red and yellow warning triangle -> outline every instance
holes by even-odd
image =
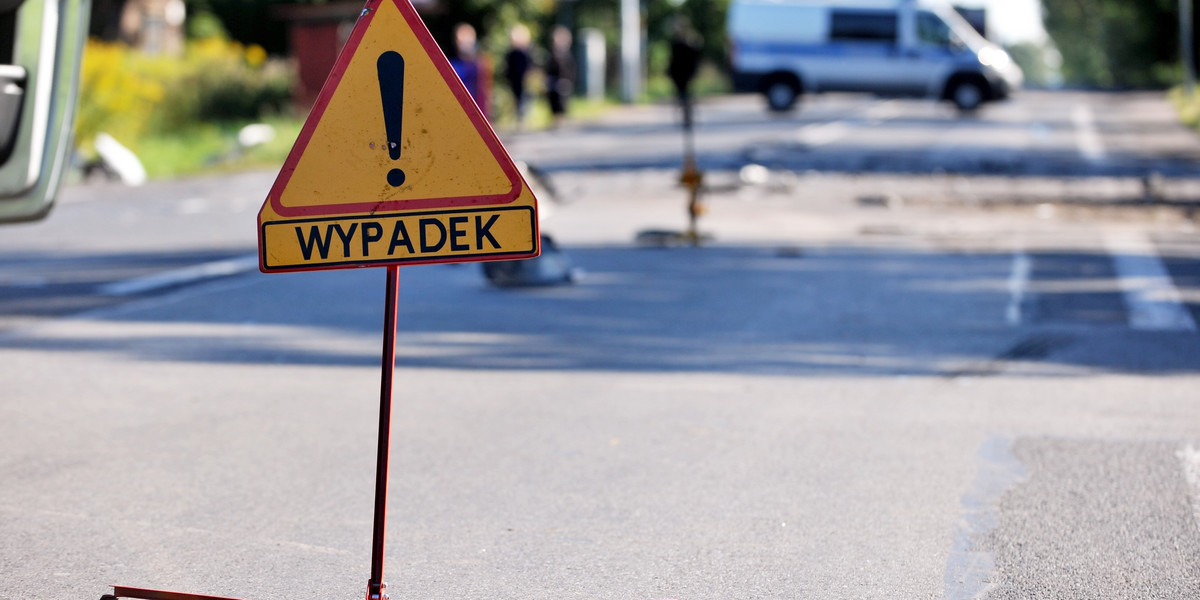
[[[423,263],[464,262],[535,257],[539,251],[537,199],[408,0],[368,0],[364,9],[258,215],[260,267],[264,272],[291,271]]]

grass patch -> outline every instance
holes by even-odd
[[[272,141],[238,153],[237,134],[249,121],[222,123],[199,123],[169,134],[146,134],[130,146],[141,160],[150,178],[157,179],[258,169],[277,169],[283,164],[305,122],[302,116],[277,116],[261,120],[275,129],[275,136]],[[587,122],[601,117],[620,104],[612,99],[591,100],[576,96],[569,102],[568,122]],[[529,106],[525,127],[526,131],[546,130],[554,125],[547,102],[540,99]],[[716,75],[702,73],[695,86],[699,96],[727,91],[727,84]],[[660,78],[642,99],[646,102],[673,100],[674,92],[666,78]],[[497,110],[501,113],[494,126],[499,132],[516,130],[516,122],[510,111]],[[1200,100],[1196,104],[1196,120],[1200,123]]]
[[[1181,85],[1168,91],[1167,96],[1169,101],[1175,106],[1181,122],[1192,129],[1200,131],[1200,93],[1195,93],[1189,94]]]
[[[275,128],[274,140],[242,153],[238,153],[237,134],[249,122],[197,124],[170,134],[146,135],[131,145],[151,179],[161,179],[202,174],[258,169],[279,168],[286,158],[299,134],[304,122],[303,117],[274,117],[261,121]],[[569,105],[569,120],[585,121],[597,118],[611,109],[615,105],[609,100],[595,101],[575,97]],[[526,130],[542,130],[552,126],[552,118],[547,103],[538,102],[531,105],[527,119]],[[504,132],[515,128],[515,119],[502,119],[495,127]]]
[[[581,96],[573,96],[567,104],[568,112],[567,121],[586,121],[596,119],[612,109],[617,104],[614,100],[606,98],[598,100],[591,100]],[[493,105],[493,127],[501,133],[517,129],[517,122],[512,106],[511,96],[505,91],[496,95]],[[536,101],[530,100],[526,110],[524,129],[528,131],[544,130],[553,127],[553,116],[546,101],[540,97]]]
[[[701,98],[706,96],[729,93],[732,89],[728,77],[711,64],[702,64],[690,86],[690,92],[694,98]],[[665,74],[652,74],[645,83],[645,88],[642,100],[651,102],[674,101],[676,97],[675,86]]]
[[[275,129],[275,138],[269,142],[239,153],[237,139],[239,131],[248,123],[215,123],[197,124],[168,135],[147,135],[137,142],[135,151],[143,163],[149,177],[158,179],[205,173],[275,167],[282,164],[299,133],[303,120],[299,118],[276,117],[262,121]]]

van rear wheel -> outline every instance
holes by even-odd
[[[773,80],[766,85],[763,92],[769,107],[772,111],[779,112],[786,112],[792,110],[795,106],[800,94],[798,83],[781,78]]]

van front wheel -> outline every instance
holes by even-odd
[[[786,112],[792,110],[795,106],[800,95],[800,91],[797,85],[793,82],[782,79],[777,79],[772,81],[765,87],[764,92],[769,108],[773,111],[778,112]]]
[[[983,104],[985,96],[985,91],[982,85],[978,82],[968,79],[964,79],[955,83],[949,94],[950,98],[960,112],[972,112],[976,110]]]

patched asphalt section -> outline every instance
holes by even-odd
[[[994,435],[986,441],[977,454],[978,470],[975,480],[961,499],[963,514],[957,527],[944,578],[944,600],[973,600],[986,597],[986,593],[994,585],[995,559],[987,549],[973,547],[972,540],[988,535],[998,524],[998,505],[1003,494],[1026,477],[1025,467],[1012,455],[1012,440]]]
[[[1200,530],[1192,506],[1192,494],[1178,452],[1187,445],[1179,442],[1110,441],[1025,438],[1013,443],[1013,456],[1024,465],[1028,478],[1001,495],[997,527],[975,539],[976,550],[992,554],[995,563],[987,600],[1026,600],[1031,598],[1078,599],[1192,599],[1200,597]]]

